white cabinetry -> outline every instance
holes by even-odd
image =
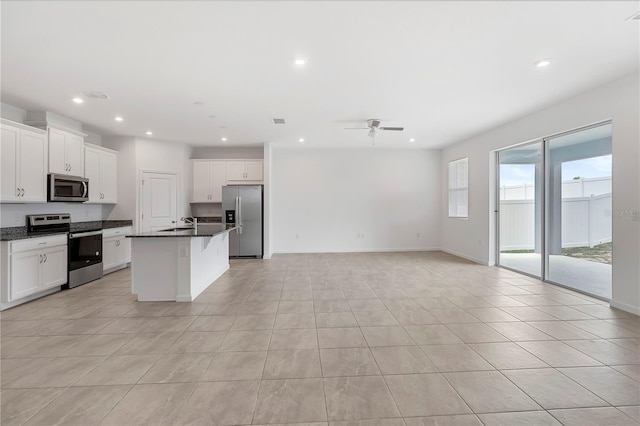
[[[262,183],[263,177],[263,160],[236,160],[234,161],[227,161],[227,183],[241,183],[245,182],[258,183]]]
[[[117,151],[111,150],[94,145],[85,144],[85,172],[84,177],[89,178],[89,203],[113,204],[117,203]]]
[[[2,242],[2,284],[1,295],[3,307],[8,307],[7,304],[58,287],[67,282],[67,234],[21,240],[16,241]]]
[[[193,160],[193,183],[192,202],[196,203],[217,202],[222,202],[222,188],[226,183],[226,162],[215,160]]]
[[[49,173],[78,176],[83,176],[85,168],[84,159],[84,138],[86,135],[77,131],[65,130],[55,127],[48,127],[49,145]]]
[[[103,271],[106,273],[125,267],[131,260],[131,240],[125,236],[132,233],[132,227],[128,227],[112,228],[103,230]]]
[[[25,202],[46,202],[47,194],[46,187],[47,171],[47,140],[45,131],[18,123],[1,120],[1,137],[0,160],[1,164],[0,177],[0,201],[20,203]]]

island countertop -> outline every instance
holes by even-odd
[[[217,223],[199,223],[196,228],[189,227],[173,228],[166,230],[131,234],[125,236],[128,238],[171,238],[212,237],[238,229],[238,226],[228,225]]]

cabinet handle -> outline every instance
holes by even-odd
[[[39,256],[39,263],[41,264],[43,261],[43,257],[41,253]]]
[[[21,188],[21,195],[19,196],[24,197],[25,192],[24,188]]]
[[[17,187],[16,190],[16,196],[19,197],[20,195],[20,188]]]
[[[46,242],[40,242],[39,245],[45,245],[48,243]]]
[[[46,254],[42,255],[44,256],[44,263],[48,262],[47,261],[47,255]]]

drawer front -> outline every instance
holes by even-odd
[[[132,228],[133,227],[130,226],[126,227],[121,227],[117,228],[103,229],[103,239],[109,238],[111,237],[123,235],[127,235],[132,233]]]
[[[30,250],[39,249],[67,244],[67,234],[62,234],[53,236],[37,238],[33,238],[11,242],[9,250],[12,253],[22,252]]]

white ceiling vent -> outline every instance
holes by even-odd
[[[286,124],[286,122],[284,118],[272,118],[273,125],[274,124]]]
[[[109,95],[103,92],[83,92],[84,96],[90,99],[100,99],[102,100],[109,99]]]

